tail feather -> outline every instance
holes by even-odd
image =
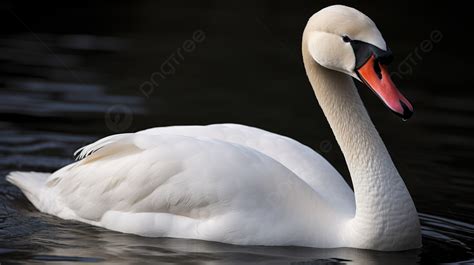
[[[15,172],[11,172],[7,175],[6,180],[21,189],[22,191],[28,199],[36,208],[40,209],[41,197],[41,193],[46,183],[47,179],[52,173],[28,172],[21,172],[17,171]]]

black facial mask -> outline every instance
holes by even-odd
[[[350,40],[350,43],[354,51],[356,58],[356,63],[355,68],[356,70],[363,66],[373,54],[377,60],[382,64],[387,65],[393,61],[393,57],[392,53],[389,49],[385,51],[371,44],[362,41],[354,40]]]

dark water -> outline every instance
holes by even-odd
[[[209,1],[202,6],[179,7],[154,1],[137,1],[129,5],[119,1],[91,6],[85,3],[70,7],[19,2],[2,3],[0,46],[0,262],[67,263],[71,262],[174,263],[389,264],[474,263],[474,169],[472,162],[474,155],[474,98],[471,90],[473,83],[463,32],[459,26],[468,18],[458,12],[456,20],[448,18],[449,6],[416,7],[412,3],[392,5],[386,3],[350,2],[375,20],[397,58],[392,68],[395,81],[416,107],[415,117],[404,123],[388,112],[377,99],[361,86],[360,92],[413,197],[420,214],[423,231],[423,249],[390,253],[349,249],[322,249],[287,247],[245,247],[191,240],[147,238],[117,233],[75,222],[66,221],[37,212],[18,189],[5,182],[4,175],[13,170],[51,172],[72,161],[72,151],[83,145],[106,135],[164,125],[230,122],[247,124],[290,136],[310,146],[321,153],[348,177],[342,155],[315,100],[305,76],[300,57],[300,36],[306,20],[315,11],[328,4],[311,1],[288,4],[276,4],[270,1],[244,6]]]

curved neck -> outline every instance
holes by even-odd
[[[303,58],[306,71],[318,101],[327,119],[345,158],[353,182],[356,205],[356,214],[351,223],[351,232],[360,234],[355,238],[366,238],[368,233],[386,237],[396,236],[408,226],[418,232],[408,231],[419,236],[419,228],[417,213],[412,200],[405,185],[393,163],[391,158],[382,140],[374,126],[362,102],[351,77],[347,75],[322,67],[313,60],[309,53],[304,34],[303,39]]]

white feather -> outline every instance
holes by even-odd
[[[359,35],[380,46],[384,45],[383,39],[371,20],[356,10],[341,6],[335,6],[321,11],[310,19],[303,36],[303,58],[308,75],[319,102],[334,132],[346,159],[356,192],[355,196],[340,174],[321,156],[309,148],[289,138],[251,127],[233,124],[222,124],[206,126],[183,126],[155,128],[135,133],[113,135],[81,148],[74,153],[78,161],[50,174],[12,172],[6,179],[18,186],[39,210],[66,219],[73,219],[118,231],[146,236],[193,238],[237,244],[276,245],[292,245],[322,247],[352,247],[385,250],[401,250],[421,246],[420,231],[416,210],[408,192],[364,107],[350,77],[327,69],[341,66],[340,72],[346,72],[353,64],[353,57],[339,54],[351,49],[327,49],[322,52],[317,44],[325,41],[342,42],[340,38],[326,37],[346,30],[354,36]],[[325,69],[312,58],[309,49],[323,62],[331,62]],[[343,65],[338,65],[336,58],[345,58]],[[322,30],[329,34],[311,34]],[[318,37],[317,43],[308,39]]]

